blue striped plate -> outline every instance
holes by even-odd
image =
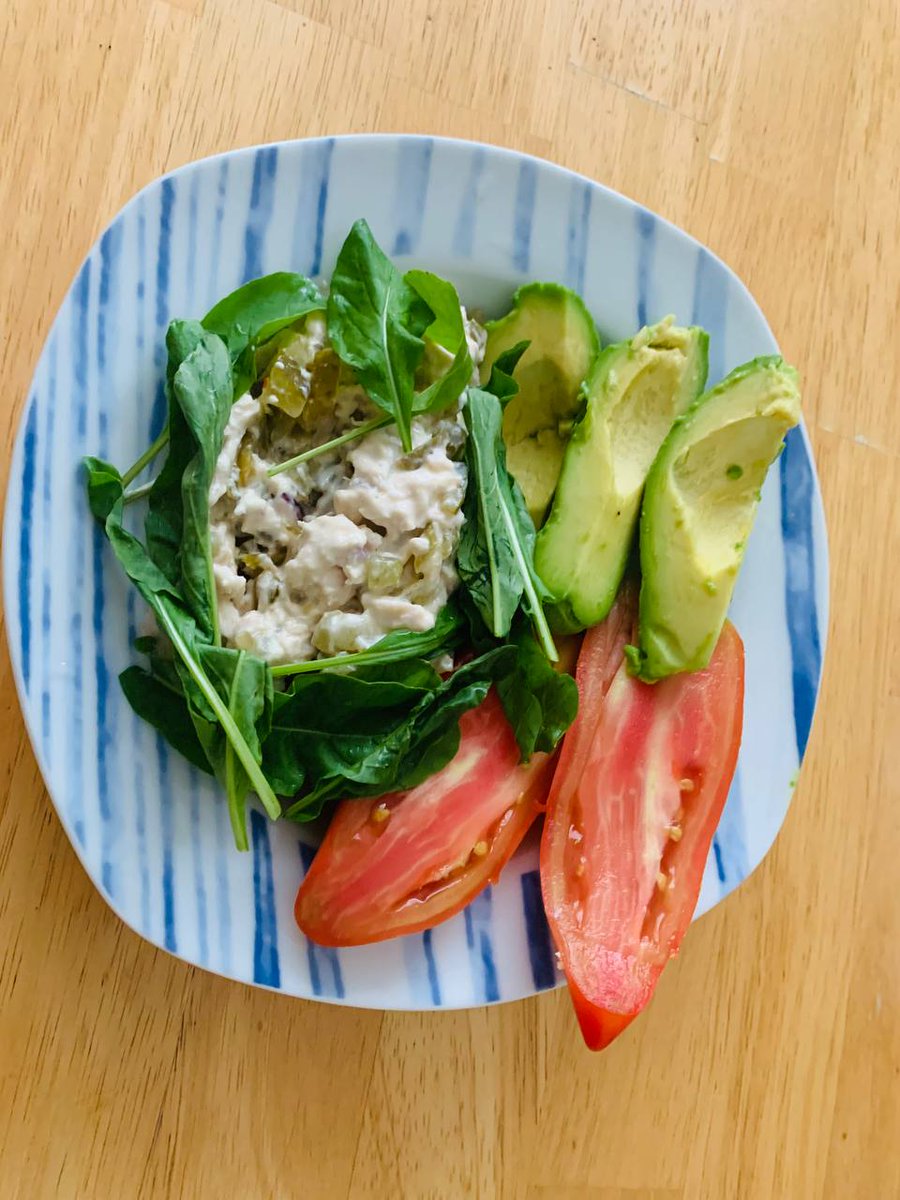
[[[41,356],[17,440],[5,512],[4,565],[7,628],[19,694],[38,761],[61,820],[87,871],[114,911],[147,940],[209,971],[302,996],[380,1008],[410,1009],[467,1006],[521,997],[559,983],[541,905],[535,840],[525,846],[494,887],[457,917],[431,932],[372,947],[334,952],[307,943],[291,919],[295,891],[312,854],[294,825],[271,826],[253,812],[251,854],[233,851],[226,808],[215,786],[165,747],[152,730],[134,717],[116,684],[142,614],[86,509],[78,460],[90,452],[124,465],[134,460],[162,426],[163,329],[174,316],[198,316],[242,281],[279,268],[326,276],[352,220],[365,215],[379,240],[403,265],[414,262],[454,279],[466,303],[500,312],[517,284],[528,279],[556,279],[582,292],[606,339],[617,340],[670,312],[710,330],[712,382],[740,362],[778,349],[761,312],[739,279],[703,246],[640,206],[582,177],[530,157],[482,145],[421,137],[350,136],[240,150],[186,166],[148,186],[125,206],[90,252],[62,306]],[[740,883],[766,854],[785,816],[816,703],[827,617],[827,546],[821,501],[806,433],[799,428],[770,476],[732,609],[747,650],[745,735],[738,770],[706,871],[698,914],[710,908]]]

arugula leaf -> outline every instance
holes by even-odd
[[[354,370],[361,385],[372,400],[395,420],[405,452],[412,450],[411,425],[415,372],[425,351],[422,335],[432,319],[430,308],[404,279],[377,244],[366,221],[360,219],[353,226],[339,253],[332,278],[327,305],[327,323],[329,336],[339,357]]]
[[[261,663],[254,667],[257,690],[243,687],[226,695],[217,690],[229,676],[216,655],[239,657],[239,652],[211,647],[176,587],[136,537],[123,527],[124,498],[120,497],[113,505],[104,522],[106,535],[123,569],[154,612],[161,631],[168,639],[180,663],[179,676],[201,744],[208,753],[199,723],[212,718],[219,723],[249,782],[272,820],[281,816],[281,807],[261,768],[259,739],[267,733],[265,696],[260,707],[258,687],[260,676],[270,680],[268,667]],[[96,465],[88,462],[88,492],[98,494],[108,485],[105,464]],[[246,834],[244,830],[239,845],[246,845]],[[258,738],[249,732],[251,727],[258,730]],[[271,682],[264,686],[271,697]],[[207,668],[211,670],[217,682],[210,678]],[[269,698],[268,711],[273,707]]]
[[[206,772],[212,774],[210,764],[196,731],[182,686],[176,674],[174,681],[162,677],[157,673],[132,665],[119,675],[120,684],[127,700],[136,714],[157,730],[170,745],[191,763]]]
[[[404,276],[405,282],[417,292],[431,310],[432,320],[423,334],[452,354],[466,341],[462,313],[457,292],[452,283],[433,273],[411,268]]]
[[[471,379],[473,366],[466,337],[459,297],[452,283],[430,272],[410,269],[404,277],[428,305],[435,317],[425,332],[425,337],[454,356],[451,365],[445,373],[416,395],[413,401],[413,413],[439,411],[457,400]]]
[[[554,668],[539,647],[530,629],[520,621],[513,629],[511,640],[517,651],[516,669],[497,683],[498,693],[506,715],[514,731],[523,762],[527,761],[535,751],[552,752],[577,715],[578,707],[578,690],[574,678]]]
[[[467,343],[464,341],[446,372],[415,396],[413,402],[413,412],[417,414],[424,412],[438,412],[447,407],[458,399],[472,378],[472,362]]]
[[[535,529],[518,486],[508,473],[502,431],[502,410],[499,398],[479,388],[469,388],[464,413],[468,434],[466,449],[469,481],[463,508],[465,517],[458,548],[457,569],[488,629],[497,638],[507,637],[520,602],[532,621],[547,659],[557,661],[557,655],[542,606],[543,587],[533,568]]]
[[[577,687],[572,677],[551,664],[536,641],[528,622],[520,613],[514,620],[510,636],[504,641],[499,641],[490,634],[477,607],[471,597],[463,591],[456,597],[468,629],[468,642],[479,655],[499,645],[511,646],[517,654],[509,672],[497,681],[498,695],[517,740],[522,760],[527,761],[535,751],[551,752],[577,715],[578,703]]]
[[[227,702],[227,709],[256,762],[262,760],[262,742],[268,734],[271,724],[274,692],[272,676],[267,664],[242,650],[202,645],[198,650],[198,658],[215,690]],[[217,777],[225,788],[233,834],[239,849],[247,849],[246,818],[246,800],[251,787],[251,780],[232,742],[225,734],[216,714],[184,665],[179,665],[178,672],[191,703],[191,715],[198,740]]]
[[[492,365],[489,378],[483,389],[497,397],[503,407],[519,393],[519,386],[513,376],[516,367],[520,359],[531,344],[529,340],[523,340],[499,355]]]
[[[203,328],[221,337],[227,346],[234,370],[234,398],[243,395],[256,379],[256,350],[283,330],[311,312],[324,310],[325,302],[315,282],[299,274],[279,272],[250,281],[218,302],[203,319]]]
[[[464,666],[442,683],[432,671],[431,687],[411,686],[412,682],[425,683],[427,664],[411,661],[377,669],[392,672],[387,678],[348,676],[328,673],[296,679],[290,700],[276,707],[271,734],[263,747],[266,770],[280,792],[297,796],[284,815],[304,822],[317,817],[327,803],[352,796],[372,796],[413,787],[448,763],[459,747],[458,717],[483,701],[492,684],[511,669],[516,651],[502,645]],[[396,672],[402,669],[410,683],[398,683]]]
[[[459,645],[463,637],[464,621],[457,605],[452,598],[437,615],[434,627],[425,633],[399,629],[386,635],[368,649],[336,656],[273,667],[273,675],[278,676],[316,673],[335,668],[354,668],[383,664],[412,658],[423,659],[435,658]]]

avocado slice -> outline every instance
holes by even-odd
[[[511,311],[503,318],[487,324],[488,339],[480,376],[483,383],[489,379],[491,367],[500,355],[525,340],[530,343],[513,373],[520,391],[505,407],[502,431],[507,450],[507,466],[520,486],[536,528],[540,526],[555,489],[571,424],[580,407],[580,388],[600,348],[596,327],[582,300],[572,291],[556,283],[531,283],[517,289]]]
[[[720,635],[758,505],[760,490],[770,466],[782,451],[785,434],[801,420],[797,372],[777,356],[758,358],[738,368],[702,397],[675,423],[647,478],[640,525],[641,588],[639,614],[639,645],[628,650],[633,672],[649,683],[680,672],[700,670],[707,665]]]
[[[697,399],[707,379],[708,335],[699,327],[677,327],[670,316],[654,326],[644,327],[631,339],[608,347],[601,353],[585,385],[586,406],[569,442],[550,514],[536,541],[535,568],[555,600],[550,615],[554,628],[569,632],[601,622],[612,606],[625,570],[638,521],[640,503],[646,476],[675,419]]]

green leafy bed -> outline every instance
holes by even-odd
[[[517,391],[512,374],[525,343],[498,360],[485,388],[467,387],[473,368],[453,284],[422,270],[401,274],[378,247],[365,221],[354,225],[338,257],[327,301],[309,278],[283,272],[252,281],[217,304],[202,322],[174,320],[166,333],[168,422],[156,443],[125,473],[94,457],[86,460],[90,506],[123,569],[154,613],[161,635],[137,640],[146,666],[130,666],[119,678],[128,701],[185,759],[216,777],[226,792],[236,845],[247,848],[246,803],[252,792],[272,819],[312,820],[334,801],[410,788],[442,768],[459,749],[459,716],[481,703],[495,684],[524,758],[553,749],[575,716],[578,695],[572,678],[553,669],[556,653],[542,607],[544,595],[532,565],[535,531],[517,485],[507,471],[501,428],[503,406]],[[461,586],[427,633],[395,631],[364,652],[274,668],[243,650],[221,644],[210,546],[209,489],[232,404],[256,382],[271,358],[278,338],[314,311],[324,311],[332,347],[385,415],[366,427],[395,423],[405,448],[410,448],[412,417],[454,405],[464,391],[468,483],[457,563]],[[429,338],[452,356],[445,374],[418,392],[414,381]],[[128,489],[141,470],[167,446],[166,460],[152,484]],[[147,498],[142,540],[125,525],[132,501]],[[431,662],[452,651],[463,664],[443,679]]]

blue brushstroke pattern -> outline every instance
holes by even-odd
[[[277,174],[278,147],[272,146],[258,150],[255,155],[249,211],[245,226],[244,241],[244,257],[242,281],[253,279],[263,274],[263,246],[274,203],[275,182]]]
[[[156,324],[161,329],[167,324],[169,315],[168,294],[170,280],[172,215],[175,202],[175,182],[169,177],[162,179],[161,188],[159,234],[157,248],[156,279]]]
[[[217,910],[216,914],[219,933],[218,941],[220,958],[216,968],[227,974],[231,973],[232,961],[231,889],[229,885],[228,868],[230,857],[234,852],[233,838],[226,804],[221,800],[216,810],[215,831],[215,857]]]
[[[137,213],[137,240],[138,276],[135,292],[135,297],[137,313],[137,346],[139,351],[144,349],[145,341],[146,301],[146,218],[144,208],[144,204],[140,201]]]
[[[73,366],[74,380],[77,391],[76,414],[78,441],[83,445],[86,434],[87,414],[87,358],[89,341],[88,332],[88,312],[91,272],[91,260],[87,259],[78,276],[73,293],[73,338],[74,360]]]
[[[476,147],[471,155],[469,173],[459,206],[456,219],[452,244],[453,252],[460,257],[471,258],[474,247],[474,240],[477,217],[477,206],[480,184],[484,170],[486,154],[483,147]]]
[[[529,269],[531,248],[531,241],[537,179],[536,164],[529,160],[523,160],[520,164],[514,204],[512,258],[514,266],[523,273],[527,273]]]
[[[42,488],[42,519],[46,528],[50,528],[54,517],[52,496],[54,428],[57,405],[57,377],[58,345],[55,337],[51,337],[47,347],[46,356],[47,367],[45,384],[44,421],[42,436],[44,452],[44,464]],[[48,761],[52,761],[50,750],[51,700],[50,693],[50,656],[52,652],[52,580],[49,560],[45,559],[42,572],[41,633],[43,643],[41,708],[43,745],[47,748]],[[36,397],[32,397],[31,403],[37,408],[38,403]]]
[[[71,342],[72,346],[75,423],[75,435],[69,447],[76,465],[73,472],[79,501],[76,511],[82,512],[82,519],[76,522],[75,533],[70,542],[73,565],[70,571],[72,606],[70,618],[70,642],[73,665],[73,704],[71,720],[73,735],[70,763],[73,784],[72,821],[77,839],[83,848],[86,841],[84,755],[83,745],[84,727],[85,620],[82,605],[86,592],[86,564],[90,556],[91,525],[83,498],[81,468],[78,460],[86,451],[88,389],[89,303],[92,261],[89,257],[82,267],[72,294]]]
[[[110,805],[107,752],[112,742],[111,709],[109,702],[110,679],[103,644],[104,622],[104,554],[105,536],[97,523],[92,524],[92,562],[93,586],[92,623],[96,693],[96,741],[99,814],[101,819],[101,875],[103,887],[109,896],[113,894],[114,888],[111,854],[111,823],[113,814]]]
[[[107,313],[115,317],[115,307],[110,305],[110,295],[113,269],[120,256],[124,230],[120,223],[115,223],[106,230],[100,242],[100,257],[101,261],[99,289],[99,301],[97,331],[97,364],[100,371],[105,370],[108,333],[107,328]]]
[[[115,706],[109,704],[110,678],[104,643],[105,618],[104,567],[105,538],[102,529],[92,521],[92,580],[93,590],[92,619],[97,723],[96,746],[99,813],[101,820],[101,880],[106,893],[112,897],[115,892],[112,846],[115,831],[110,796],[108,751],[115,743],[115,728],[112,722]],[[102,237],[100,247],[100,270],[97,315],[97,353],[96,364],[98,375],[106,368],[106,339],[114,344],[116,339],[117,297],[117,270],[120,258],[123,233],[122,225],[113,225]],[[107,414],[101,409],[99,413],[97,454],[103,459],[109,455]]]
[[[229,171],[229,163],[227,158],[223,158],[219,165],[218,177],[216,191],[216,205],[214,219],[210,260],[208,264],[208,293],[211,301],[215,298],[220,290],[218,286],[219,273],[222,250],[222,238]]]
[[[442,1004],[442,1000],[437,965],[433,944],[433,932],[430,928],[422,934],[422,944],[426,962],[428,981],[432,1005],[439,1008]]]
[[[397,230],[392,251],[394,255],[407,255],[414,252],[420,239],[426,204],[434,142],[429,138],[409,138],[400,142],[397,158],[394,211]]]
[[[750,869],[746,845],[740,767],[738,767],[733,778],[728,797],[714,839],[716,863],[720,882],[727,884],[729,889],[737,886],[749,873]]]
[[[253,978],[255,982],[275,988],[280,988],[281,977],[278,948],[273,865],[267,823],[264,816],[255,810],[251,810],[250,816],[253,863],[254,933]]]
[[[198,961],[200,966],[207,966],[209,961],[207,894],[204,879],[201,840],[200,800],[198,778],[198,773],[192,769],[189,774],[191,834],[191,846],[194,870],[194,880],[197,909],[198,937]]]
[[[334,948],[318,946],[307,938],[307,956],[311,985],[315,996],[344,999],[345,991],[338,951]],[[301,842],[299,848],[304,877],[309,869],[316,854],[316,849]]]
[[[309,268],[309,272],[313,277],[321,273],[325,222],[327,207],[331,165],[334,146],[334,139],[327,139],[322,148],[321,161],[318,174],[319,180],[316,201],[315,239]]]
[[[699,247],[696,260],[692,314],[692,323],[703,327],[709,334],[709,370],[707,386],[713,386],[721,380],[725,373],[725,352],[727,341],[726,330],[728,315],[728,282],[724,271],[711,254],[704,247]]]
[[[523,874],[521,878],[522,901],[530,964],[534,985],[537,990],[543,990],[554,987],[556,980],[552,942],[543,904],[539,872],[535,870]]]
[[[180,799],[173,796],[169,781],[168,749],[161,736],[157,734],[155,738],[157,758],[160,811],[160,829],[162,845],[162,859],[163,942],[166,949],[173,953],[177,953],[174,881],[172,804]]]
[[[638,242],[637,273],[637,324],[642,327],[647,324],[656,240],[656,219],[648,210],[638,207],[635,212],[635,217]]]
[[[19,539],[19,578],[18,583],[19,599],[20,641],[22,664],[22,673],[26,691],[30,690],[32,628],[30,592],[31,588],[32,560],[31,550],[32,526],[35,492],[37,434],[37,396],[33,395],[29,400],[23,442],[23,460]]]
[[[724,884],[726,880],[726,875],[721,848],[717,837],[714,837],[713,844],[713,850],[717,873],[719,881]]]
[[[567,285],[581,295],[584,291],[588,238],[593,187],[588,182],[577,180],[571,183],[567,236],[565,277]]]
[[[292,268],[315,278],[321,271],[325,224],[334,140],[328,139],[304,147],[294,210],[291,261]]]
[[[484,1002],[489,1003],[499,1000],[500,995],[491,939],[492,889],[488,887],[470,903],[465,910],[466,935],[473,975]]]
[[[782,528],[785,562],[786,612],[791,651],[795,733],[799,759],[803,757],[809,737],[821,669],[821,648],[815,590],[815,555],[812,517],[815,497],[815,485],[812,463],[799,428],[794,428],[787,436],[780,462]]]

